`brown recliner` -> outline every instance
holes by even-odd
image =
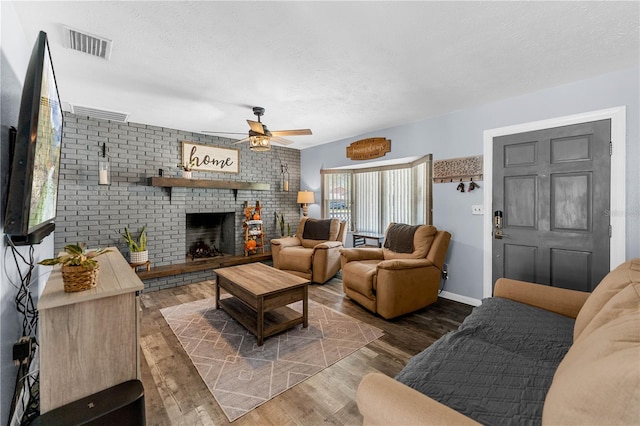
[[[450,232],[437,230],[434,226],[428,225],[413,226],[402,224],[391,223],[386,230],[383,248],[344,248],[340,250],[341,256],[343,287],[345,294],[350,298],[371,311],[389,319],[423,308],[437,300],[442,270],[451,236]]]
[[[313,282],[323,284],[332,278],[340,269],[340,250],[343,246],[347,230],[346,222],[342,222],[337,219],[312,219],[304,216],[299,224],[296,236],[276,239],[271,240],[271,245],[273,264],[275,268],[300,276]]]

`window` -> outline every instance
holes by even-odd
[[[432,220],[431,213],[432,196],[431,191],[431,154],[417,159],[396,160],[393,164],[382,162],[358,168],[341,168],[322,170],[322,205],[323,217],[336,218],[348,221],[350,229],[361,232],[383,233],[390,222],[413,224],[430,224]]]

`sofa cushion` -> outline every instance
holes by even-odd
[[[540,424],[545,396],[550,385],[556,368],[571,345],[574,320],[563,316],[502,298],[489,298],[473,311],[457,331],[449,333],[419,354],[412,358],[396,379],[459,412],[483,424]]]
[[[345,284],[351,289],[358,292],[370,299],[375,300],[375,296],[377,275],[377,266],[380,261],[378,260],[362,260],[364,261],[353,262],[349,262],[344,265],[342,274]]]
[[[556,364],[568,351],[572,343],[572,336],[575,320],[571,318],[507,299],[495,297],[483,299],[481,306],[474,309],[472,314],[464,320],[458,330],[467,332],[475,338],[500,347],[511,352],[520,354],[532,359],[548,361]]]
[[[327,241],[337,241],[340,229],[340,222],[337,218],[331,219],[315,219],[304,217],[300,221],[296,235],[298,236],[303,247],[312,248],[321,243]]]
[[[389,231],[396,223],[391,223],[387,228],[385,239],[383,246],[383,254],[385,260],[394,259],[417,258],[415,259],[425,258],[428,254],[435,237],[437,230],[434,226],[428,225],[418,225],[413,235],[413,251],[408,253],[396,252],[387,247],[387,236]]]
[[[576,323],[574,331],[574,340],[578,340],[585,329],[595,316],[608,302],[614,296],[631,283],[640,283],[640,258],[636,258],[622,264],[608,274],[598,285],[587,299],[576,318]]]
[[[302,272],[306,274],[311,274],[312,258],[312,249],[299,246],[286,247],[286,253],[281,255],[279,258],[279,269],[284,270],[289,270]]]
[[[570,425],[599,424],[639,424],[640,415],[640,283],[633,283],[609,298],[608,302],[593,317],[560,364],[546,398],[543,416],[544,423]]]

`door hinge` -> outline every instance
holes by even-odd
[[[613,145],[611,140],[610,142],[610,146],[609,155],[612,156]]]
[[[612,236],[612,227],[613,226],[609,225],[609,238],[613,237]]]

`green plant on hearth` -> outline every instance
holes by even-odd
[[[282,214],[278,215],[276,211],[274,214],[280,228],[280,235],[283,236],[289,236],[290,234],[290,226],[287,222],[286,226],[287,230],[287,234],[285,234],[285,225],[284,214]]]
[[[89,269],[97,266],[97,262],[94,258],[102,254],[111,251],[107,249],[101,249],[89,251],[85,251],[84,244],[79,243],[77,244],[68,245],[64,247],[65,254],[57,257],[43,260],[37,263],[42,265],[46,265],[50,266],[59,264],[63,266],[82,266]]]
[[[121,234],[127,243],[129,247],[130,252],[143,252],[147,250],[147,246],[146,225],[143,227],[137,240],[133,236],[130,232],[125,226],[123,234]]]

